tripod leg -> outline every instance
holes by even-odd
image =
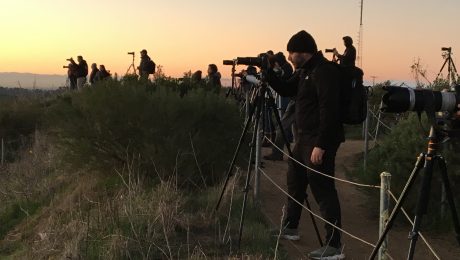
[[[286,133],[283,128],[280,116],[278,113],[274,113],[275,115],[275,119],[278,126],[280,128],[283,139],[286,145],[288,150],[288,154],[292,157],[293,156],[292,151],[289,144]],[[273,96],[270,92],[268,92],[269,98],[269,105],[275,112],[277,109]]]
[[[289,156],[293,157],[293,154],[288,141],[287,136],[282,125],[280,117],[278,113],[274,113],[275,115],[276,121],[281,131],[284,141],[286,144],[288,151]],[[319,230],[315,219],[312,213],[310,211],[309,214],[318,239],[319,243],[322,248],[323,244]],[[269,92],[269,104],[274,110],[276,109],[276,105],[274,101],[273,95]],[[307,198],[305,199],[306,205],[308,210],[312,210],[308,199]]]
[[[437,161],[439,161],[439,165],[441,173],[441,175],[446,192],[446,197],[450,207],[452,216],[452,220],[454,225],[454,229],[456,234],[457,243],[458,242],[460,246],[460,225],[458,215],[456,209],[450,184],[448,177],[447,170],[447,168],[445,160],[441,157],[436,157]]]
[[[394,208],[380,237],[376,244],[375,248],[373,250],[369,259],[374,259],[378,252],[387,234],[391,228],[401,208],[403,203],[407,196],[410,189],[413,184],[418,173],[422,167],[425,160],[425,154],[420,154],[416,161],[415,166],[401,194],[399,199]]]
[[[251,175],[252,162],[252,158],[253,152],[259,147],[256,147],[256,139],[258,136],[259,126],[259,122],[260,118],[263,113],[263,108],[264,100],[263,95],[262,97],[259,101],[259,104],[257,104],[257,110],[255,118],[254,130],[252,138],[250,153],[247,171],[246,181],[244,189],[244,194],[241,213],[239,230],[238,241],[238,250],[240,247],[241,239],[242,235],[244,222],[245,212],[250,183]],[[259,165],[255,165],[255,167],[259,167]]]
[[[443,64],[437,76],[436,75],[436,79],[438,79],[444,68],[447,63],[448,60],[446,59]]]
[[[431,182],[433,173],[434,157],[430,154],[428,154],[425,159],[425,161],[423,169],[423,173],[422,184],[419,191],[417,204],[413,227],[409,235],[409,239],[411,240],[409,251],[407,259],[412,260],[414,255],[416,243],[419,236],[419,232],[423,216],[427,213],[427,209],[429,202],[430,193],[431,187]]]
[[[234,154],[231,163],[227,172],[227,176],[222,189],[219,199],[217,203],[214,211],[217,211],[219,207],[223,197],[227,185],[229,180],[232,175],[233,168],[234,166],[242,144],[244,140],[244,138],[249,128],[250,123],[251,123],[254,112],[256,108],[256,104],[258,104],[261,97],[259,96],[255,96],[254,101],[254,105],[248,104],[250,107],[248,118],[246,120],[244,128],[238,143]]]

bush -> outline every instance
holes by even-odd
[[[134,158],[139,160],[143,174],[153,177],[159,175],[163,178],[172,173],[179,176],[179,181],[197,185],[213,183],[221,179],[222,172],[232,154],[240,132],[241,120],[237,105],[212,92],[196,89],[181,98],[174,82],[163,79],[155,85],[128,79],[120,81],[107,81],[82,91],[63,95],[51,106],[48,115],[49,128],[56,136],[67,152],[67,159],[77,167],[104,168],[112,169],[116,166],[128,164]]]

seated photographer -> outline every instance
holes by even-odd
[[[218,69],[216,65],[214,64],[210,64],[209,63],[207,72],[208,74],[206,80],[207,86],[211,88],[213,88],[220,89],[221,85],[221,75],[219,71],[218,73]]]
[[[91,65],[91,69],[92,69],[90,74],[89,81],[92,84],[96,83],[95,82],[95,78],[99,71],[98,67],[97,69],[97,65],[98,64],[94,63]]]
[[[96,81],[100,81],[105,79],[110,78],[111,75],[109,71],[107,71],[104,65],[100,65],[99,67],[99,71],[96,76]]]
[[[339,62],[340,65],[345,66],[353,67],[355,66],[356,54],[356,50],[354,46],[353,45],[353,41],[351,37],[350,36],[347,36],[343,37],[344,44],[346,48],[344,53],[343,54],[339,54],[336,48],[333,49],[334,55],[338,58]]]

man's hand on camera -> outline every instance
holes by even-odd
[[[318,147],[314,147],[312,152],[310,160],[314,165],[318,165],[322,164],[323,155],[324,155],[325,152],[326,151]]]
[[[333,51],[334,55],[336,56],[340,55],[339,54],[336,48],[334,48]]]

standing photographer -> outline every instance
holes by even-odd
[[[71,58],[69,60],[76,68],[77,85],[77,89],[82,89],[87,80],[88,71],[88,67],[87,63],[83,58],[82,56],[78,56],[77,58],[78,64]]]
[[[295,99],[292,97],[281,97],[281,108],[282,112],[281,121],[281,126],[288,140],[292,140],[292,126],[295,120]],[[272,57],[274,58],[269,63],[273,64],[273,69],[281,79],[285,81],[289,79],[293,75],[293,70],[292,66],[288,63],[283,53],[279,52]],[[289,143],[285,143],[284,137],[281,130],[277,125],[275,141],[274,140],[275,146],[272,147],[272,153],[264,156],[263,158],[267,160],[278,160],[283,161],[283,154],[277,147],[284,149],[284,145],[289,145]]]
[[[296,73],[286,82],[277,77],[273,70],[268,71],[268,82],[278,93],[284,96],[296,96],[295,112],[297,133],[298,137],[295,142],[293,153],[294,159],[315,170],[334,177],[335,165],[335,156],[340,143],[344,141],[344,135],[343,126],[340,119],[339,94],[339,72],[337,67],[326,59],[318,50],[314,38],[305,31],[300,31],[289,39],[287,46],[289,54],[289,59],[296,69]],[[309,184],[314,197],[319,206],[323,218],[341,228],[341,211],[334,180],[307,169],[290,159],[287,175],[288,194],[302,204],[307,197],[306,190]],[[341,252],[341,232],[329,224],[325,224],[327,245],[309,253],[309,257],[315,259],[321,259],[329,257],[342,260],[345,256]],[[284,221],[283,238],[293,240],[300,239],[298,228],[302,207],[292,199],[288,197],[287,215]]]
[[[343,38],[344,44],[346,48],[344,53],[342,55],[338,53],[337,49],[333,49],[334,54],[338,59],[340,63],[340,65],[348,67],[353,67],[355,66],[356,54],[356,50],[354,46],[353,45],[353,41],[351,37],[349,36],[344,36]]]
[[[147,50],[143,49],[140,53],[141,55],[141,59],[140,64],[138,67],[139,72],[140,74],[140,78],[144,80],[147,80],[149,76],[149,74],[153,74],[155,73],[156,65],[147,54]]]

